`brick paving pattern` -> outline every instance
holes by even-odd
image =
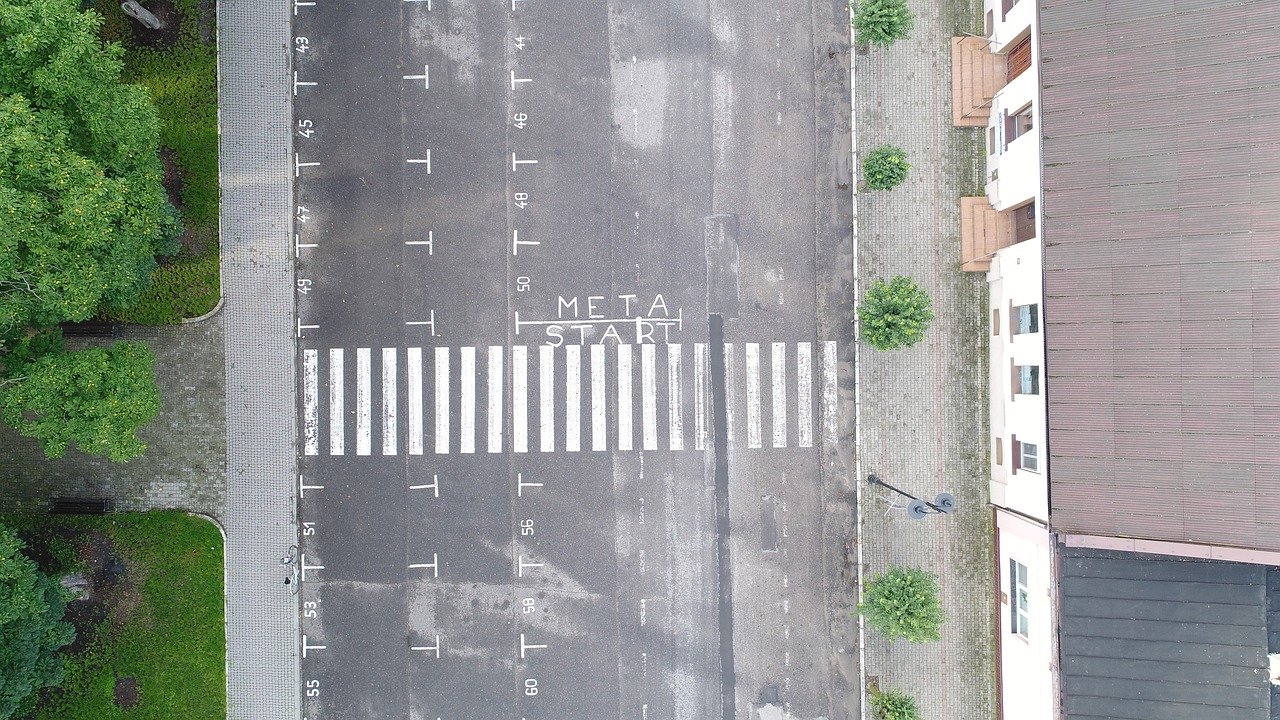
[[[891,509],[888,491],[863,484],[861,502],[863,567],[867,580],[893,565],[922,567],[940,575],[947,621],[940,642],[913,645],[901,640],[891,644],[869,628],[866,633],[864,673],[883,689],[898,688],[917,697],[922,717],[931,720],[988,720],[996,715],[993,595],[994,572],[992,514],[988,504],[988,381],[984,321],[987,293],[984,275],[959,271],[958,197],[982,194],[982,130],[953,128],[950,123],[950,37],[961,32],[980,32],[981,2],[952,0],[936,4],[912,3],[917,16],[912,37],[887,49],[873,48],[855,58],[856,146],[861,153],[888,142],[906,149],[912,169],[907,182],[890,192],[858,193],[858,281],[862,290],[874,279],[900,274],[913,276],[931,293],[937,318],[922,344],[903,351],[882,353],[863,345],[860,354],[860,433],[858,450],[862,476],[872,473],[914,495],[931,500],[941,490],[955,494],[958,507],[952,514],[911,521],[900,506]]]
[[[292,172],[289,68],[291,3],[224,0],[218,7],[222,192],[221,227],[226,364],[227,480],[227,567],[228,717],[234,720],[280,720],[300,717],[298,598],[289,594],[277,561],[296,540],[296,480],[294,352],[295,325],[291,234]]]

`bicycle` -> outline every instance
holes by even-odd
[[[299,591],[299,585],[298,581],[299,573],[299,548],[295,545],[290,545],[287,552],[279,561],[279,567],[285,568],[288,573],[284,579],[284,584],[289,587],[290,593],[296,595]]]

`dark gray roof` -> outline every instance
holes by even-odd
[[[1052,524],[1065,532],[1280,550],[1280,516],[1270,510],[1280,498],[1280,157],[1280,0],[1039,0],[1043,193],[1046,363]]]
[[[1063,706],[1066,720],[1120,719],[1131,720],[1271,720],[1271,689],[1268,672],[1268,568],[1262,566],[1060,547],[1060,653]]]

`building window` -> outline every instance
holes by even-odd
[[[1027,105],[1012,116],[1006,113],[1004,117],[1004,140],[1005,148],[1016,139],[1030,132],[1033,127],[1033,118],[1031,105]]]
[[[1003,456],[1002,437],[996,437],[995,439],[994,446],[995,462],[997,466],[1003,466]]]
[[[992,335],[1000,335],[1000,312],[999,308],[992,308]]]
[[[1038,457],[1038,446],[1030,443],[1022,442],[1019,445],[1020,462],[1019,465],[1022,469],[1034,472],[1039,472]]]
[[[1033,128],[1033,113],[1031,105],[1029,104],[1015,115],[1015,138],[1029,133]]]
[[[997,128],[994,126],[988,126],[987,141],[987,145],[988,155],[994,155],[996,152],[998,147],[996,133]]]
[[[1016,394],[1027,395],[1036,395],[1040,394],[1040,367],[1031,365],[1017,366],[1017,375]]]
[[[1026,639],[1029,635],[1029,626],[1028,607],[1029,601],[1028,578],[1028,567],[1011,558],[1009,562],[1011,623],[1010,632]]]
[[[1040,332],[1040,324],[1038,304],[1019,305],[1013,308],[1013,334],[1031,334]]]

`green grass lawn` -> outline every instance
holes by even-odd
[[[104,41],[118,42],[126,49],[122,81],[148,86],[163,124],[160,137],[161,146],[169,151],[182,179],[180,211],[185,230],[182,253],[166,261],[153,276],[152,285],[137,305],[126,309],[105,310],[104,319],[125,323],[166,324],[204,314],[214,307],[219,299],[218,244],[219,197],[217,113],[217,51],[214,37],[213,2],[208,2],[203,19],[199,0],[172,0],[173,9],[182,16],[177,28],[166,32],[156,47],[146,47],[135,41],[134,21],[123,14],[116,1],[100,2],[92,9],[104,17],[100,35]],[[201,38],[202,21],[209,41]]]
[[[66,656],[66,676],[60,688],[44,693],[34,714],[28,716],[36,720],[184,719],[225,718],[225,656],[222,535],[210,522],[172,511],[95,516],[3,516],[0,522],[17,529],[44,570],[65,570],[69,564],[92,564],[93,547],[104,548],[103,537],[128,571],[103,605],[104,613],[88,631],[76,622],[83,648]],[[136,678],[138,703],[126,711],[115,703],[115,687],[118,678]],[[67,553],[67,529],[79,553]]]

